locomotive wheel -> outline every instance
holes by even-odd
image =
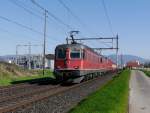
[[[92,73],[92,80],[94,78],[95,74],[96,73]]]
[[[84,80],[82,81],[86,81],[89,80],[89,76],[88,75],[84,75]]]

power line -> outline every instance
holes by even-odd
[[[73,29],[71,26],[65,23],[60,19],[57,17],[52,13],[46,9],[47,11],[48,15],[49,15],[55,20],[61,24],[65,26],[69,29]],[[42,10],[45,10],[45,8],[43,7],[39,4],[33,0],[30,0],[30,1]]]
[[[69,12],[72,16],[73,17],[78,21],[81,26],[92,34],[96,34],[90,31],[92,31],[92,30],[88,28],[90,27],[87,27],[87,26],[75,13],[66,5],[64,1],[60,0],[57,1]]]
[[[104,9],[105,15],[107,19],[110,30],[113,36],[114,36],[113,28],[112,25],[111,20],[108,14],[107,8],[104,0],[102,0],[102,4]]]
[[[48,14],[52,17],[58,22],[65,26],[69,29],[73,29],[71,26],[65,23],[61,20],[58,18],[53,14],[48,11]]]
[[[25,10],[24,11],[28,12],[28,13],[41,19],[45,19],[44,18],[30,10],[24,6],[15,1],[11,0],[8,0],[8,1],[21,8]],[[51,14],[51,16],[53,16],[56,20],[57,18],[57,17]],[[64,25],[68,27],[70,27],[66,25],[68,24]],[[56,21],[60,21],[62,20],[58,20]],[[42,10],[44,9],[41,7],[39,7],[43,9]],[[64,30],[63,27],[62,30]],[[39,5],[38,4],[38,6],[39,6]],[[49,24],[49,21],[48,22]],[[64,22],[64,24],[65,24],[65,23]]]
[[[24,6],[13,0],[7,0],[9,1],[15,5],[23,9],[30,14],[35,16],[41,19],[45,19],[44,18],[30,10]],[[55,41],[56,41],[56,37],[55,39],[51,39]],[[43,33],[39,33],[42,35],[43,35]],[[57,41],[59,42],[58,39]],[[63,30],[64,30],[64,29],[63,28]]]
[[[45,19],[39,15],[33,12],[33,10],[41,14],[41,12],[38,11],[33,8],[30,7],[25,5],[24,3],[21,3],[21,1],[18,0],[18,2],[15,2],[14,4],[12,0],[9,0],[11,2],[15,5],[25,10],[24,11],[28,12],[30,14],[40,18],[40,19]],[[47,23],[49,23],[50,24],[50,19],[49,20],[47,20]],[[64,31],[64,28],[61,27],[61,26],[59,28],[61,28]],[[31,10],[29,10],[29,7]],[[28,7],[27,9],[26,7]],[[18,2],[20,2],[18,3]],[[42,9],[42,10],[44,10]]]
[[[43,14],[42,13],[41,11],[34,8],[26,4],[24,4],[27,3],[27,2],[26,0],[25,3],[23,1],[24,0],[15,0],[17,1],[25,7],[29,7],[27,8],[30,9],[35,12],[39,14]]]
[[[14,24],[23,28],[31,31],[36,33],[40,35],[43,35],[43,33],[36,30],[32,28],[22,24],[15,21],[2,16],[0,16],[0,20],[1,19]],[[57,40],[55,39],[54,39],[50,38],[55,41]],[[47,35],[45,36],[50,36],[48,35]]]
[[[30,1],[42,10],[45,10],[45,8],[44,8],[36,2],[34,0],[30,0]]]
[[[81,25],[85,26],[85,24],[81,22],[80,18],[72,12],[72,11],[62,0],[58,0],[59,3],[72,15]]]
[[[0,31],[5,32],[7,33],[7,35],[10,35],[11,37],[10,37],[12,39],[12,35],[13,37],[21,37],[19,35],[17,35],[3,28],[0,28]],[[23,37],[21,36],[22,38],[29,38],[35,41],[36,40],[36,41],[39,41],[39,40],[36,40],[37,38],[36,37],[27,37],[27,36],[23,36]],[[53,41],[53,44],[55,44],[54,41],[56,41],[56,40],[52,40]],[[50,42],[49,40],[46,40]],[[41,41],[40,42],[41,42]],[[52,42],[51,42],[52,43]]]
[[[36,33],[41,34],[42,34],[42,33],[32,28],[22,24],[15,21],[2,16],[0,16],[0,19],[4,20],[11,23],[15,24],[21,27],[29,30]]]
[[[55,20],[61,24],[67,27],[68,29],[73,30],[74,28],[70,26],[70,25],[65,23],[60,19],[57,17],[52,13],[46,9],[48,14],[49,15]],[[81,24],[83,25],[81,26],[87,26],[83,23],[82,23],[80,19],[75,15],[73,13],[69,8],[70,7],[68,7],[64,4],[66,6],[67,10],[69,10],[73,17],[75,17],[80,23]],[[43,10],[44,12],[45,8],[36,2],[34,1],[36,0],[30,0],[31,2],[42,10]],[[84,28],[87,29],[87,27]],[[91,30],[88,31],[91,32]],[[49,19],[49,18],[48,17],[48,19]],[[64,29],[63,28],[63,30],[64,30]]]
[[[0,28],[0,31],[5,32],[7,33],[7,35],[13,36],[16,37],[17,36],[18,37],[17,35],[3,28]],[[24,38],[28,38],[25,35]],[[34,39],[35,40],[35,38],[32,37],[32,39]],[[19,37],[21,37],[19,36]],[[11,37],[12,38],[12,37]]]
[[[39,15],[28,9],[28,8],[26,8],[26,7],[20,4],[19,3],[12,0],[7,0],[9,1],[15,5],[25,10],[23,10],[30,14],[34,16],[35,16],[41,19],[45,19]],[[64,31],[64,28],[61,28]],[[47,21],[49,23],[49,21]],[[60,27],[59,28],[60,28]],[[56,40],[56,39],[55,40]]]
[[[42,19],[44,18],[30,10],[17,2],[13,0],[7,0],[10,2],[19,7],[23,9],[30,14],[35,16],[41,19]]]

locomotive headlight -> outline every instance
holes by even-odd
[[[60,66],[56,66],[57,70],[58,69],[62,68]]]
[[[74,69],[79,69],[79,66],[74,66]]]

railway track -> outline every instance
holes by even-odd
[[[30,90],[28,89],[32,86],[36,86],[35,87],[38,85],[34,84],[28,84],[25,83],[21,84],[19,86],[19,84],[6,87],[4,87],[0,88],[0,98],[4,97],[5,96],[11,96],[17,93],[21,92],[25,92],[25,90]]]
[[[22,101],[24,99],[28,98],[29,99],[33,96],[42,94],[42,93],[50,90],[51,92],[54,88],[55,89],[61,86],[58,85],[54,86],[50,85],[43,87],[38,86],[40,87],[36,87],[36,91],[35,89],[33,90],[28,91],[30,92],[24,92],[26,93],[23,92],[22,94],[22,92],[18,94],[9,96],[7,96],[0,98],[0,107],[6,106],[9,102],[10,105],[11,102],[18,101]]]
[[[52,85],[56,85],[56,83],[54,79],[50,79],[52,80],[44,80],[34,81],[27,83],[22,83],[9,86],[0,87],[0,99],[7,96],[12,96],[17,94],[21,92],[21,93],[25,93],[41,87],[45,87],[45,85],[50,85],[48,84]]]
[[[77,84],[69,86],[54,85],[42,87],[40,89],[40,87],[31,91],[23,93],[17,94],[12,96],[8,96],[8,95],[4,97],[0,98],[0,113],[7,113],[14,112],[18,109],[23,107],[24,108],[33,104],[34,103],[41,101],[53,96],[58,95],[63,93],[74,89],[79,87],[83,87],[83,86],[91,83],[95,83],[93,82],[98,79],[101,80],[105,77],[100,77],[98,78],[97,78],[84,82],[80,84]]]

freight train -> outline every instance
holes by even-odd
[[[115,70],[116,68],[115,64],[109,59],[108,58],[101,55],[100,55],[91,48],[85,45],[78,43],[72,43],[70,44],[66,44],[58,45],[55,50],[55,57],[54,70],[54,74],[56,78],[56,79],[78,83],[84,80],[85,80],[101,75],[101,74],[106,72]]]

